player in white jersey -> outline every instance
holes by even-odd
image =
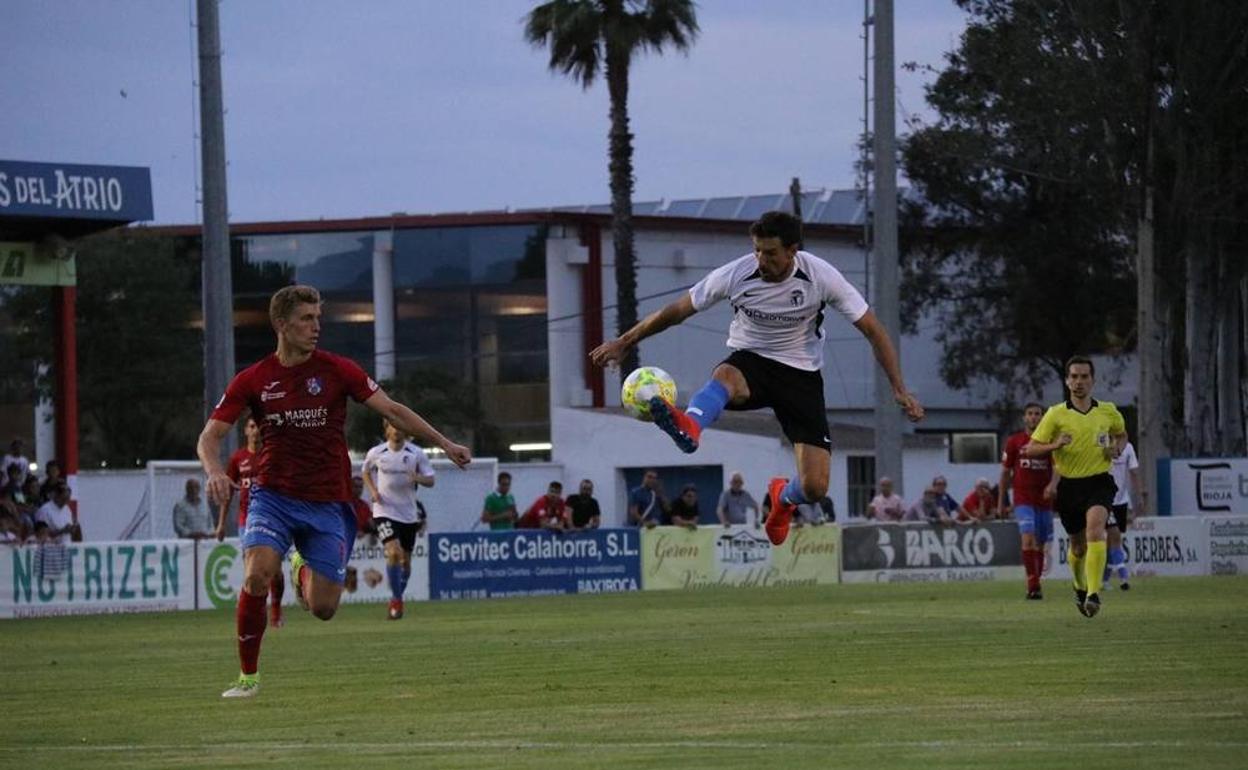
[[[1142,515],[1144,498],[1139,471],[1139,461],[1132,444],[1128,441],[1119,456],[1112,461],[1110,472],[1118,488],[1107,522],[1107,563],[1104,574],[1104,583],[1109,587],[1111,577],[1116,576],[1120,582],[1120,590],[1129,590],[1129,570],[1127,564],[1127,554],[1122,545],[1123,535],[1127,530],[1130,519]]]
[[[420,526],[416,494],[418,486],[433,487],[435,482],[435,473],[431,462],[423,450],[414,444],[390,422],[385,422],[386,441],[368,450],[363,465],[363,479],[369,491],[374,521],[378,535],[384,543],[388,580],[392,594],[388,612],[389,619],[400,619],[403,613],[403,596],[411,571],[411,556]]]
[[[714,369],[711,379],[691,399],[685,413],[657,397],[650,403],[655,422],[686,452],[696,451],[702,430],[715,421],[723,409],[746,410],[771,407],[795,451],[797,473],[792,479],[774,478],[769,485],[771,512],[764,527],[771,541],[778,545],[786,540],[795,505],[821,500],[828,490],[831,442],[827,424],[822,375],[825,306],[829,306],[857,328],[869,342],[891,385],[896,401],[913,422],[922,419],[925,410],[905,386],[896,351],[886,331],[857,290],[829,263],[800,249],[801,221],[787,213],[767,212],[749,227],[755,250],[711,272],[678,299],[650,315],[616,339],[600,345],[590,355],[596,365],[617,363],[628,349],[726,298],[734,309],[727,345],[734,352]]]

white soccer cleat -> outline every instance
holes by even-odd
[[[222,693],[222,698],[250,698],[258,695],[260,685],[257,677],[240,676],[238,680],[234,686]]]

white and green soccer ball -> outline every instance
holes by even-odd
[[[668,373],[657,367],[645,366],[637,369],[630,373],[623,382],[621,393],[621,403],[624,409],[635,418],[646,421],[652,421],[649,403],[651,398],[659,396],[674,404],[676,399],[677,391],[675,382]]]

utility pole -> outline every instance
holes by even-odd
[[[899,348],[899,312],[896,163],[893,0],[875,0],[874,27],[875,50],[874,61],[874,162],[875,180],[873,236],[874,311],[885,328],[894,346]],[[875,462],[877,478],[887,476],[893,480],[897,493],[904,496],[902,457],[902,435],[904,424],[889,381],[878,365],[874,370],[875,396]]]
[[[202,198],[202,308],[204,336],[204,410],[206,418],[223,394],[235,371],[233,324],[233,299],[229,239],[220,42],[218,6],[220,0],[197,0],[201,154],[203,183]],[[223,450],[228,454],[236,447],[236,436],[232,430],[227,436]]]

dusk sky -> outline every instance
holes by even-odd
[[[608,97],[601,81],[588,91],[547,69],[547,53],[523,42],[522,20],[536,0],[224,1],[221,8],[230,215],[232,221],[332,218],[604,203],[609,200],[606,150]],[[851,188],[862,109],[862,0],[702,0],[697,11],[702,33],[688,54],[644,55],[633,62],[630,109],[635,140],[636,200],[781,192],[796,175],[806,188]],[[198,222],[196,122],[194,0],[6,0],[0,15],[0,115],[0,159],[150,167],[157,223]],[[956,47],[965,17],[949,0],[896,0],[896,60],[942,67],[944,53]],[[931,76],[898,70],[898,131],[906,114],[931,118],[922,96]]]

